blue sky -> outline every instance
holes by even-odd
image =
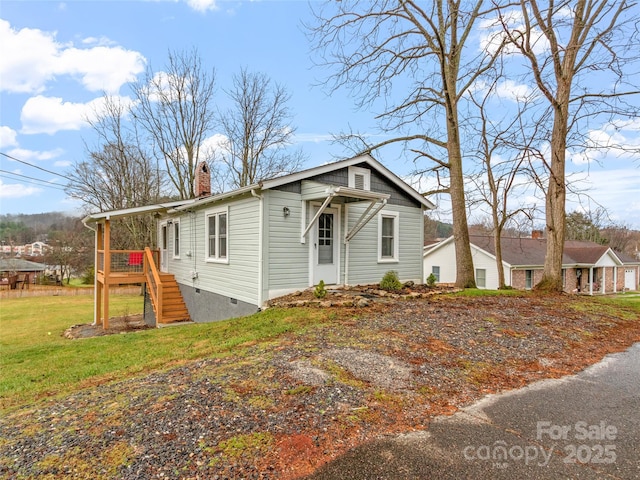
[[[157,71],[166,65],[168,52],[197,48],[206,68],[215,68],[220,100],[224,88],[229,87],[232,76],[245,67],[251,72],[261,72],[287,87],[292,97],[290,105],[294,113],[293,124],[297,129],[296,142],[308,156],[307,168],[349,153],[330,143],[330,135],[351,127],[362,132],[373,131],[373,112],[356,111],[347,91],[328,93],[315,85],[325,72],[313,67],[311,48],[300,24],[311,17],[307,1],[217,1],[210,0],[170,1],[3,1],[0,5],[0,151],[23,161],[62,175],[85,156],[84,140],[91,144],[92,131],[81,121],[106,90],[119,95],[131,95],[126,84],[142,75],[147,64]],[[593,199],[608,208],[614,220],[640,229],[640,160],[613,154],[600,158],[600,163],[575,153],[569,171],[579,172]],[[61,188],[66,180],[56,175],[0,156],[0,213],[37,213],[60,210],[82,215],[81,204],[67,198]],[[615,133],[619,142],[640,146],[640,123],[640,119]],[[409,175],[412,165],[382,151],[377,157],[399,176]],[[52,182],[46,185],[29,182],[21,175]],[[590,207],[570,201],[568,210]],[[594,130],[594,135],[610,135],[604,128]]]

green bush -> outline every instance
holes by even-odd
[[[85,272],[82,277],[82,283],[87,285],[91,285],[94,284],[95,280],[95,273],[94,266],[90,266]]]
[[[387,271],[383,277],[380,283],[380,288],[384,290],[391,291],[398,291],[402,289],[402,284],[399,279],[397,271]]]
[[[434,274],[432,273],[427,277],[426,282],[428,287],[434,287],[436,284],[436,278]]]
[[[320,280],[314,291],[314,296],[319,299],[323,298],[326,296],[327,292],[325,288],[325,284],[323,280]]]

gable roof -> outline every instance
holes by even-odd
[[[198,199],[192,204],[175,207],[177,211],[200,206],[248,193],[252,191],[272,189],[288,184],[320,175],[351,166],[365,163],[382,174],[396,186],[427,209],[435,209],[435,205],[375,159],[366,153],[348,159],[340,160],[286,175],[270,179],[266,179],[254,184],[224,193]],[[357,195],[366,198],[368,192],[342,187],[338,187],[344,192],[348,190]]]
[[[513,267],[543,267],[546,253],[546,239],[542,238],[512,237],[502,237],[501,244],[503,262]],[[623,260],[623,258],[628,259],[628,257],[617,254],[610,247],[587,241],[565,241],[562,264],[566,266],[587,266],[594,265],[605,255],[610,252],[617,264],[624,264],[635,263]],[[495,248],[493,235],[470,235],[470,243],[491,256],[495,258]],[[425,255],[438,248],[446,242],[453,241],[453,236],[425,251]]]
[[[0,259],[0,272],[28,272],[43,271],[46,269],[46,265],[41,263],[29,261],[24,259],[14,258],[9,259]]]
[[[270,189],[354,165],[365,163],[382,174],[393,184],[427,209],[435,209],[435,205],[397,176],[368,154],[365,154],[315,167],[275,178],[263,180],[254,184],[224,193],[200,198],[161,203],[153,205],[101,212],[87,215],[83,220],[84,224],[99,222],[100,220],[121,218],[129,216],[150,213],[162,213],[197,208],[211,203],[256,191]],[[363,199],[373,198],[375,192],[368,192],[339,186],[340,191],[352,194]]]

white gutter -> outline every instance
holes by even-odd
[[[98,230],[91,227],[86,223],[87,218],[83,218],[82,222],[85,227],[94,232],[94,295],[94,309],[93,307],[94,315],[94,321],[92,325],[98,325],[98,315],[96,311],[95,305],[97,304],[98,288],[98,276],[97,274],[98,256],[97,244],[98,240]]]
[[[264,206],[262,194],[257,193],[255,187],[250,190],[251,195],[259,200],[259,220],[258,241],[259,245],[258,252],[258,306],[262,307],[263,299],[263,286],[264,282],[263,277],[263,232],[264,228],[263,223],[264,216],[263,207]]]

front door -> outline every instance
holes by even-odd
[[[162,272],[168,272],[168,228],[166,223],[160,224],[160,265],[159,267]]]
[[[338,221],[338,210],[334,208],[326,208],[317,221],[314,229],[313,250],[313,284],[316,285],[322,280],[328,285],[338,283],[338,271],[340,251],[339,252],[338,230],[339,226]]]

